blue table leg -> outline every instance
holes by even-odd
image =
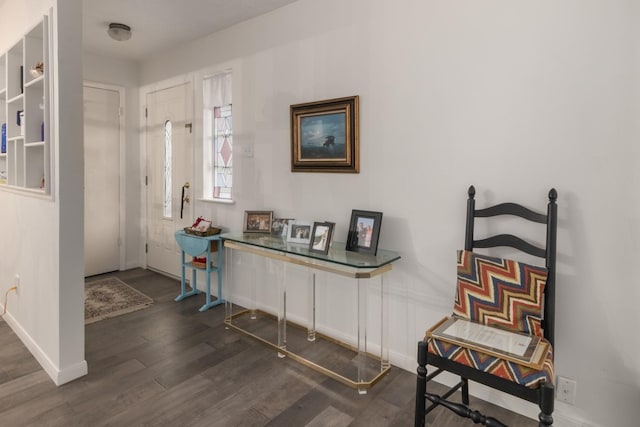
[[[180,301],[188,297],[198,294],[199,292],[196,285],[196,275],[195,270],[192,270],[192,277],[191,284],[192,290],[188,292],[186,291],[185,270],[185,252],[181,250],[181,292],[175,299],[175,301]]]
[[[198,311],[203,312],[211,308],[221,304],[225,302],[222,298],[222,245],[220,241],[218,241],[218,256],[216,269],[217,273],[218,285],[218,296],[216,300],[212,302],[211,299],[211,285],[210,283],[211,279],[210,275],[211,271],[211,265],[210,260],[211,252],[209,248],[206,255],[207,263],[206,273],[207,277],[206,292],[206,303]]]

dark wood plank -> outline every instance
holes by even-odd
[[[173,301],[179,290],[179,281],[142,269],[111,273],[155,300],[153,307],[87,325],[85,330],[86,358],[89,368],[89,375],[57,388],[7,325],[0,320],[0,425],[22,426],[39,425],[72,427],[109,425],[198,426],[343,426],[407,426],[413,424],[414,373],[395,368],[364,396],[345,386],[286,358],[278,358],[275,352],[251,339],[223,327],[224,307],[219,306],[202,313],[197,310],[204,302],[204,295],[198,295],[177,303]],[[352,364],[351,356],[345,351],[330,351],[323,343],[308,345],[303,332],[289,334],[290,345],[306,346],[302,351],[308,356],[336,366]],[[474,398],[471,403],[484,412],[499,416],[507,425],[536,426],[536,422]],[[470,421],[458,418],[442,407],[428,415],[429,425],[469,426]],[[437,385],[430,383],[430,389],[438,391]]]

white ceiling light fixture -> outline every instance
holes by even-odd
[[[111,38],[117,41],[125,41],[131,39],[131,28],[125,24],[117,23],[109,23],[108,33]]]

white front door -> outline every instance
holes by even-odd
[[[120,121],[120,90],[84,85],[84,145],[85,171],[84,175],[85,191],[84,238],[85,276],[90,276],[120,269]]]
[[[184,83],[173,87],[152,92],[146,94],[147,116],[146,124],[147,146],[147,264],[148,268],[176,276],[180,276],[180,250],[174,238],[174,232],[193,223],[192,206],[190,186],[193,174],[193,146],[191,125],[192,121],[192,95],[190,83]]]

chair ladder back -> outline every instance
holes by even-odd
[[[552,188],[549,192],[549,200],[547,212],[547,230],[546,253],[546,266],[548,270],[547,282],[545,286],[545,299],[543,325],[545,338],[549,341],[552,346],[554,345],[555,331],[555,290],[556,268],[556,252],[557,230],[557,191]]]
[[[545,260],[545,265],[548,270],[548,276],[545,288],[543,323],[544,336],[553,346],[554,342],[555,318],[555,277],[557,222],[557,193],[554,188],[549,191],[549,201],[546,215],[534,211],[516,203],[504,203],[477,210],[475,208],[475,186],[469,186],[468,193],[465,240],[465,250],[471,251],[475,248],[489,248],[505,246],[513,248]],[[501,215],[510,215],[517,216],[529,221],[546,225],[546,244],[544,248],[534,245],[519,237],[512,234],[499,234],[478,240],[474,240],[474,226],[475,218],[487,218]]]

